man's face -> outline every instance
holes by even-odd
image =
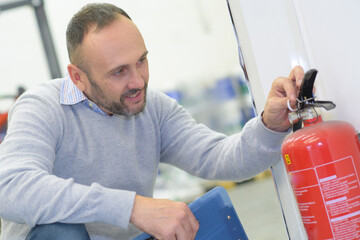
[[[147,56],[147,52],[144,41],[140,33],[134,24],[128,19],[120,15],[117,20],[110,25],[98,31],[94,31],[95,27],[91,28],[89,32],[85,37],[80,50],[86,66],[86,76],[84,82],[84,89],[82,89],[85,95],[102,109],[109,114],[126,115],[134,115],[140,112],[144,109],[146,101],[146,92],[149,76]]]

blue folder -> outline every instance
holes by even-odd
[[[194,240],[248,240],[247,236],[243,228],[226,190],[222,187],[216,187],[197,199],[196,199],[188,205],[199,222],[200,226],[197,234]],[[155,238],[145,233],[143,233],[132,240],[150,240]]]

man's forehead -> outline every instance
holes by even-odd
[[[81,50],[83,53],[84,58],[92,67],[97,66],[103,70],[108,71],[118,66],[132,64],[137,62],[147,50],[144,41],[140,32],[132,21],[123,16],[122,16],[111,24],[97,31],[95,25],[91,28],[88,34],[84,39],[83,45]]]

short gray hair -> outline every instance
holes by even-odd
[[[78,12],[73,16],[69,23],[67,27],[66,35],[67,47],[69,58],[71,63],[80,66],[84,64],[81,59],[79,48],[83,40],[84,36],[88,33],[89,29],[92,25],[96,25],[96,31],[98,31],[114,22],[120,14],[125,17],[131,20],[131,19],[127,13],[122,9],[114,5],[107,3],[92,3],[86,5]]]

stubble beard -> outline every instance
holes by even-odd
[[[132,89],[124,93],[120,96],[119,102],[109,101],[102,90],[91,77],[92,76],[88,76],[89,81],[91,86],[92,86],[92,98],[91,100],[100,107],[108,112],[112,114],[126,116],[133,116],[138,114],[144,110],[146,103],[147,85],[146,81],[143,89]],[[142,104],[138,106],[135,108],[130,108],[127,104],[126,106],[125,99],[126,97],[134,94],[143,90],[144,90],[144,95],[142,100]]]

